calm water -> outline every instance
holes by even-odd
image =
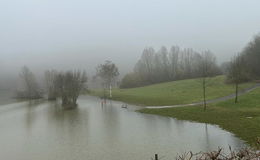
[[[215,126],[203,124],[177,120],[170,118],[152,115],[148,115],[134,112],[138,107],[129,105],[128,109],[121,108],[122,102],[112,102],[105,107],[101,107],[99,99],[92,97],[81,97],[79,101],[79,107],[74,110],[62,110],[57,103],[52,103],[44,101],[23,102],[0,106],[0,159],[18,160],[150,160],[153,155],[157,152],[160,156],[164,156],[163,160],[174,159],[177,153],[181,153],[191,150],[195,152],[215,149],[219,146],[227,148],[229,144],[234,148],[239,148],[244,146],[242,141],[236,138],[231,134]]]

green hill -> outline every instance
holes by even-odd
[[[130,103],[135,104],[150,106],[176,105],[177,104],[185,104],[202,101],[202,86],[201,79],[192,79],[169,82],[151,85],[143,87],[127,89],[113,89],[113,97],[112,99],[126,102]],[[207,79],[207,100],[213,99],[229,95],[234,93],[234,85],[225,83],[225,76],[219,76],[212,78]],[[104,95],[103,94],[102,90],[95,90],[90,93],[93,95],[100,96]],[[252,86],[254,83],[245,83],[240,85],[240,89],[246,88]]]

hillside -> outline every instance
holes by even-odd
[[[151,85],[143,87],[127,89],[113,89],[113,97],[112,99],[140,105],[153,106],[173,105],[180,104],[185,104],[202,101],[202,86],[201,79],[197,78],[198,79],[192,79],[169,82]],[[229,95],[234,93],[234,85],[225,83],[225,76],[216,76],[207,80],[207,100],[213,99]],[[90,93],[96,96],[102,96],[104,91],[100,90],[95,90]],[[253,83],[245,83],[240,85],[240,90],[249,87],[253,85]]]

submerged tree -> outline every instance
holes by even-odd
[[[82,90],[85,89],[87,80],[87,76],[85,71],[81,72],[82,71],[76,71],[58,72],[54,70],[50,71],[46,71],[45,73],[46,85],[47,83],[48,99],[51,100],[55,100],[59,97],[61,97],[63,107],[72,108],[77,106],[77,100]]]
[[[76,107],[77,105],[77,100],[80,94],[80,93],[84,88],[87,81],[87,79],[86,72],[74,71],[66,71],[68,72],[56,74],[58,75],[57,76],[55,82],[56,84],[62,100],[62,105],[65,107],[70,107],[68,108]]]
[[[105,61],[105,63],[104,64],[100,64],[97,68],[97,72],[96,76],[100,77],[103,81],[102,86],[103,84],[104,92],[104,97],[106,97],[106,89],[110,88],[109,89],[109,93],[110,99],[112,96],[112,85],[114,81],[115,83],[115,79],[118,77],[119,73],[118,69],[116,65],[110,61]]]
[[[23,82],[23,90],[17,92],[17,98],[23,98],[34,99],[41,98],[42,96],[41,92],[37,83],[36,79],[34,75],[30,70],[28,67],[24,66],[21,71],[20,76]]]

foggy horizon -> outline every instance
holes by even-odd
[[[35,72],[41,72],[47,69],[86,69],[88,73],[93,74],[97,65],[107,60],[111,60],[118,65],[120,72],[125,73],[131,71],[133,67],[141,55],[144,48],[152,46],[157,50],[162,46],[169,48],[173,45],[177,45],[183,48],[192,48],[197,51],[209,50],[215,54],[219,63],[227,61],[235,54],[241,50],[260,30],[259,16],[257,13],[260,2],[256,0],[250,1],[225,1],[211,2],[204,0],[194,2],[189,0],[183,1],[176,0],[172,1],[168,0],[162,2],[145,0],[140,2],[135,0],[130,2],[122,1],[59,1],[42,1],[26,0],[24,1],[12,0],[10,1],[0,2],[1,18],[0,43],[1,41],[0,52],[1,56],[0,63],[0,70],[2,73],[11,71],[16,74],[22,66],[26,65]]]

